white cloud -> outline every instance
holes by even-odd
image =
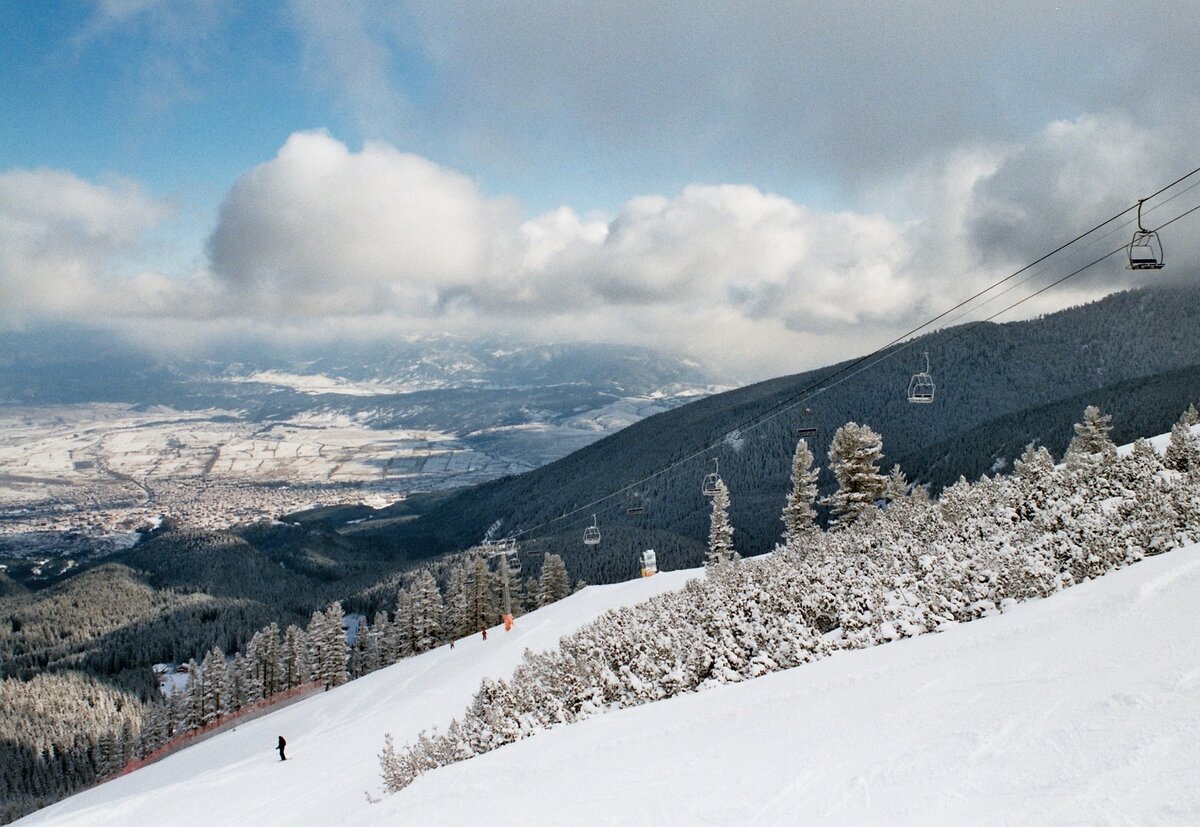
[[[529,219],[515,200],[487,196],[470,177],[382,142],[368,142],[356,152],[324,132],[295,133],[274,158],[245,173],[230,190],[208,243],[210,271],[176,279],[129,264],[140,237],[166,215],[166,207],[130,183],[92,184],[58,171],[15,171],[0,176],[0,278],[7,317],[100,314],[143,325],[172,324],[190,340],[211,332],[251,329],[294,337],[376,336],[423,330],[511,333],[533,339],[585,339],[624,342],[688,352],[736,375],[751,377],[796,370],[867,351],[921,319],[935,314],[1178,174],[1179,137],[1147,130],[1119,115],[1105,114],[1052,123],[1023,143],[965,146],[938,160],[923,162],[863,195],[875,211],[822,211],[749,185],[691,185],[674,194],[633,197],[611,217],[582,215],[567,205]],[[1059,288],[1021,310],[1040,313],[1133,281],[1114,260],[1072,290]],[[1176,267],[1185,270],[1200,258],[1181,230],[1164,239]],[[1068,270],[1068,259],[987,309],[993,312]],[[1193,194],[1159,214],[1168,217],[1197,202]],[[1104,246],[1127,241],[1123,227]]]
[[[46,169],[17,170],[0,173],[0,296],[0,320],[10,324],[38,318],[94,318],[126,307],[130,299],[139,302],[162,294],[163,284],[146,291],[156,279],[146,273],[133,280],[120,277],[122,258],[133,251],[145,232],[170,215],[170,208],[128,180],[95,185],[66,172]]]
[[[881,216],[815,211],[747,185],[690,186],[674,197],[650,196],[631,199],[611,221],[581,217],[567,206],[523,222],[515,202],[485,197],[466,176],[375,141],[354,152],[324,132],[293,134],[276,158],[247,173],[231,190],[209,245],[213,271],[229,292],[229,313],[261,317],[390,316],[413,323],[537,329],[566,319],[574,327],[587,316],[680,315],[670,326],[688,326],[681,319],[734,315],[799,331],[896,318],[909,310],[917,296],[906,263],[912,251],[903,227]]]

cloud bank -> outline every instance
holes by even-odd
[[[356,151],[322,131],[294,133],[272,159],[244,173],[226,196],[207,246],[207,267],[195,274],[166,274],[130,265],[147,234],[170,215],[170,208],[129,181],[94,183],[54,170],[11,171],[0,175],[0,284],[5,324],[48,318],[94,320],[98,315],[127,325],[185,324],[197,335],[236,327],[331,336],[379,336],[423,330],[507,332],[532,338],[581,338],[627,342],[687,352],[746,378],[792,371],[858,353],[948,306],[1176,176],[1181,145],[1167,133],[1147,131],[1119,113],[1052,122],[1022,143],[967,147],[887,180],[866,195],[877,210],[823,211],[746,184],[690,185],[673,194],[635,197],[610,216],[582,214],[567,205],[531,218],[514,198],[490,196],[469,176],[381,141],[369,141]],[[1056,291],[1038,311],[1134,281],[1114,260],[1074,292]],[[1177,267],[1195,266],[1200,254],[1186,242],[1171,247]],[[1104,243],[1122,244],[1129,230],[1123,227]]]

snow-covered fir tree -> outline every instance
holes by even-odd
[[[304,632],[297,626],[293,624],[288,627],[283,638],[281,664],[281,688],[286,689],[291,689],[302,685],[312,679],[312,675],[307,643]]]
[[[415,650],[413,601],[410,592],[406,589],[398,589],[395,616],[389,628],[389,637],[387,645],[385,663],[389,665],[403,658],[411,656]]]
[[[442,596],[435,579],[428,570],[422,570],[417,576],[410,588],[412,599],[413,631],[413,650],[419,653],[433,648],[441,642],[444,607]]]
[[[785,544],[794,543],[802,537],[817,532],[816,519],[817,515],[814,506],[817,496],[819,471],[813,468],[813,455],[805,439],[799,439],[794,452],[791,475],[792,488],[787,498],[781,518],[785,526],[784,537]]]
[[[851,525],[865,512],[873,508],[884,493],[886,480],[879,472],[879,465],[882,455],[882,437],[868,426],[850,421],[836,431],[829,450],[829,466],[838,483],[838,490],[821,501],[829,506],[833,515],[830,527],[838,529]]]
[[[710,529],[708,550],[705,561],[706,568],[723,565],[731,561],[734,555],[733,534],[734,530],[729,517],[730,498],[728,488],[723,479],[718,479],[713,493],[710,520]]]
[[[1192,432],[1192,428],[1197,422],[1197,412],[1195,406],[1191,404],[1171,429],[1168,445],[1163,458],[1165,467],[1179,472],[1200,471],[1200,438]]]
[[[471,634],[473,630],[469,621],[468,600],[468,577],[464,562],[458,561],[450,565],[447,581],[445,599],[445,623],[447,637],[452,640]]]
[[[1090,405],[1085,408],[1082,421],[1074,425],[1075,435],[1072,439],[1064,456],[1064,461],[1069,465],[1085,462],[1090,462],[1115,459],[1116,455],[1116,448],[1110,436],[1112,416],[1102,413],[1098,407]]]
[[[545,557],[539,582],[538,604],[541,608],[569,596],[570,592],[570,582],[565,563],[559,555],[547,553]]]

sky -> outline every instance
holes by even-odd
[[[740,381],[785,374],[859,354],[904,332],[1199,166],[1200,17],[1191,3],[752,2],[391,2],[167,0],[0,1],[0,330],[93,324],[157,348],[197,348],[233,335],[296,340],[377,339],[430,332],[507,334],[533,341],[612,341],[686,354]],[[1163,231],[1168,269],[1132,274],[1114,257],[1000,318],[1044,312],[1157,279],[1195,277],[1200,259],[1199,212]],[[1118,222],[1087,251],[1049,261],[1037,279],[961,321],[982,318],[1127,240],[1133,228]],[[1146,226],[1157,226],[1200,202],[1196,176],[1147,204]]]

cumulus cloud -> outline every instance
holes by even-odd
[[[276,158],[245,175],[230,192],[209,245],[213,270],[233,292],[270,311],[304,315],[389,312],[415,317],[441,316],[460,311],[533,317],[626,306],[730,305],[749,318],[777,318],[794,328],[890,317],[910,305],[913,288],[903,269],[910,250],[900,227],[881,216],[818,212],[747,185],[690,186],[674,197],[650,196],[631,199],[610,222],[582,218],[567,206],[522,223],[516,203],[485,197],[467,177],[374,141],[356,153],[323,132],[293,134]]]
[[[214,274],[235,294],[254,304],[246,312],[310,315],[376,312],[394,308],[418,317],[432,312],[468,280],[486,279],[495,269],[494,260],[503,246],[503,229],[517,226],[514,204],[484,198],[470,178],[415,155],[403,153],[386,144],[371,141],[357,154],[323,132],[310,132],[291,135],[276,158],[248,172],[234,186],[220,211],[219,222],[208,244]]]

